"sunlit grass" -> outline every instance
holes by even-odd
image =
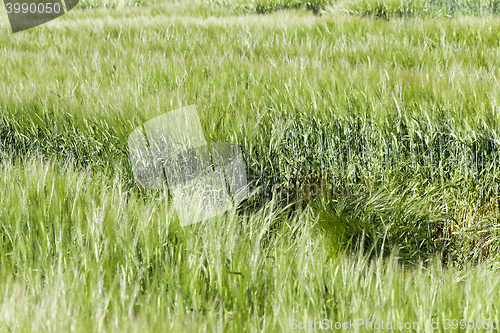
[[[398,15],[401,3],[382,3],[397,8],[385,16],[366,11],[372,4],[317,1],[318,11],[301,1],[250,1],[156,2],[138,3],[86,3],[57,20],[25,32],[11,34],[3,17],[0,39],[2,91],[0,98],[1,195],[0,200],[0,317],[5,331],[290,331],[290,318],[301,321],[365,319],[403,321],[498,318],[498,268],[499,98],[500,20],[489,12],[458,12],[452,15]],[[189,104],[196,104],[207,140],[240,144],[255,194],[238,209],[203,223],[181,228],[167,193],[141,190],[135,185],[128,161],[127,138],[132,130],[148,119]]]

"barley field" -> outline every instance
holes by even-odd
[[[0,332],[276,332],[315,331],[496,332],[500,315],[500,0],[309,0],[81,0],[75,10],[42,26],[12,34],[6,12],[0,10],[0,242]],[[128,158],[127,136],[145,121],[187,105],[196,105],[207,141],[233,142],[241,146],[252,193],[239,207],[207,221],[181,227],[168,191],[140,189],[135,182]],[[372,325],[385,322],[385,329]]]

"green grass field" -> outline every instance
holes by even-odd
[[[374,322],[422,322],[421,332],[462,332],[491,331],[492,320],[500,321],[500,6],[499,0],[326,1],[322,0],[214,0],[186,1],[134,0],[82,0],[74,11],[42,26],[12,35],[5,9],[0,11],[1,96],[0,103],[0,332],[295,332],[299,322],[364,320]],[[128,158],[127,137],[134,128],[156,116],[191,104],[197,105],[206,140],[236,142],[243,150],[253,194],[240,207],[208,221],[181,228],[167,191],[142,190],[135,184]],[[362,326],[331,331],[384,331]]]

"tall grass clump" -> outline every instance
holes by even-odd
[[[438,253],[448,259],[464,262],[475,261],[498,255],[494,240],[498,234],[481,228],[496,225],[498,211],[498,188],[496,180],[500,176],[497,164],[499,157],[499,143],[496,130],[486,127],[479,128],[472,136],[464,137],[445,125],[441,127],[423,122],[416,122],[402,115],[389,116],[384,125],[367,118],[353,117],[342,112],[324,112],[320,116],[294,117],[285,122],[275,121],[265,157],[261,156],[249,161],[254,170],[263,170],[253,180],[264,189],[260,195],[277,196],[287,202],[314,202],[327,224],[339,225],[339,231],[357,239],[364,235],[367,239],[366,244],[385,243],[385,249],[390,252],[397,249],[401,256],[409,260],[425,259]],[[267,165],[259,165],[259,161],[268,161]],[[481,229],[487,233],[475,231]]]

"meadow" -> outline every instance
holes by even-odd
[[[485,320],[500,320],[500,198],[499,187],[500,175],[500,3],[496,0],[329,1],[319,0],[207,0],[193,1],[127,0],[88,0],[58,20],[12,35],[5,11],[0,14],[1,95],[0,102],[0,332],[274,332],[293,332],[292,322],[365,320],[369,321],[422,322],[424,332],[449,332],[496,331],[485,327]],[[135,184],[128,159],[127,138],[131,131],[153,117],[192,104],[196,105],[207,140],[238,143],[244,154],[252,195],[237,208],[209,221],[180,227],[168,191],[142,190]],[[474,325],[446,327],[447,319],[474,321]],[[333,331],[373,331],[364,326]]]

